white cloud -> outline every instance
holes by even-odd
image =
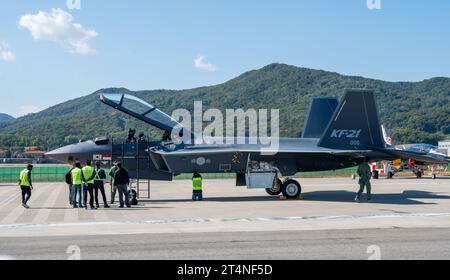
[[[20,106],[17,115],[20,116],[24,116],[30,114],[36,113],[42,110],[37,106],[31,105],[23,105],[25,106]]]
[[[27,14],[21,17],[19,23],[20,27],[28,29],[35,40],[39,40],[50,41],[58,43],[71,53],[80,54],[82,55],[96,52],[90,45],[90,40],[98,36],[98,33],[94,30],[84,28],[81,24],[74,22],[74,18],[70,13],[58,8],[59,9],[54,9],[50,12],[44,12],[40,11],[36,14]]]
[[[200,55],[194,60],[194,64],[197,69],[213,72],[217,71],[217,67],[214,65],[210,63],[207,63],[203,60],[205,60],[205,57],[201,55]]]
[[[16,56],[15,55],[10,49],[7,43],[5,42],[0,42],[0,60],[2,60],[8,62],[12,62],[16,60]]]

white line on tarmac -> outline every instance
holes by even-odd
[[[13,194],[6,199],[0,203],[0,209],[3,209],[5,207],[11,202],[17,199],[21,196],[20,190],[19,190],[14,194]]]
[[[283,217],[261,218],[221,218],[216,219],[212,218],[204,219],[199,218],[166,220],[120,221],[98,222],[63,223],[35,224],[6,224],[0,225],[0,229],[20,229],[43,228],[57,228],[72,227],[95,226],[141,225],[188,224],[222,223],[231,223],[236,222],[240,223],[255,222],[272,222],[283,221],[287,222],[292,221],[316,221],[349,220],[380,219],[393,219],[416,218],[425,218],[450,217],[450,213],[418,213],[414,214],[381,215],[359,216],[346,215],[338,216],[322,216],[300,217]]]
[[[108,221],[108,218],[107,211],[103,211],[102,209],[97,209],[99,210],[94,211],[94,217],[96,221]]]
[[[21,204],[22,203],[18,201],[18,206],[11,211],[3,220],[2,218],[1,224],[12,224],[20,218],[22,214],[26,211]],[[38,188],[34,188],[31,199],[31,202],[36,201],[45,193],[46,193],[46,187],[39,186]],[[32,210],[31,208],[30,210],[26,210],[28,211]]]
[[[16,193],[17,190],[20,190],[20,187],[18,186],[13,186],[15,187],[9,186],[7,187],[0,187],[0,194],[3,196],[8,196],[14,193]]]
[[[9,196],[4,199],[5,200],[0,201],[0,209],[2,209],[2,208],[13,200],[14,200],[19,196],[21,195],[21,190],[19,186],[16,187],[8,188],[8,190],[6,190],[1,194],[6,194],[6,196]]]
[[[71,223],[78,222],[79,218],[79,209],[77,208],[75,209],[73,208],[69,208],[65,210],[64,217],[64,222],[67,223]]]
[[[50,208],[55,206],[59,197],[61,193],[64,189],[65,188],[53,185],[52,186],[53,189],[44,204],[41,206],[44,207]],[[48,219],[51,213],[52,209],[40,209],[34,218],[32,222],[33,224],[37,224],[44,223],[48,222]]]

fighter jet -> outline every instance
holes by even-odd
[[[271,195],[283,194],[286,198],[298,198],[302,192],[301,185],[293,178],[299,172],[337,170],[356,166],[364,162],[414,158],[414,155],[405,155],[400,151],[395,153],[387,147],[383,139],[376,101],[373,91],[365,90],[347,90],[345,95],[338,105],[337,99],[327,98],[313,100],[302,138],[278,138],[278,149],[269,152],[265,141],[254,142],[249,139],[234,139],[233,144],[201,144],[181,142],[170,136],[172,131],[178,131],[180,138],[189,134],[195,139],[195,134],[184,127],[176,120],[153,105],[128,94],[114,93],[104,93],[100,95],[101,102],[161,130],[164,134],[162,141],[129,141],[125,143],[116,143],[104,138],[73,145],[50,152],[48,156],[64,162],[91,159],[110,163],[115,160],[121,161],[129,168],[132,178],[171,181],[176,175],[184,173],[236,173],[236,186],[246,186],[250,188],[263,188]]]
[[[388,135],[384,126],[382,126],[383,136],[384,136],[387,147],[384,152],[393,156],[399,156],[398,159],[388,163],[383,163],[383,165],[387,166],[389,165],[392,170],[388,171],[386,175],[391,179],[398,173],[403,172],[410,171],[414,173],[419,180],[422,177],[426,170],[431,170],[432,179],[438,178],[435,172],[438,167],[443,170],[445,170],[450,162],[450,157],[438,151],[438,147],[427,144],[413,144],[396,146],[392,144],[392,140]],[[408,155],[412,157],[408,159],[405,159]]]

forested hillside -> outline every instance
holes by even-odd
[[[193,101],[203,101],[204,109],[211,108],[227,109],[268,108],[280,109],[281,119],[281,136],[297,137],[302,130],[310,99],[315,96],[334,96],[341,97],[347,88],[363,88],[375,90],[378,99],[382,122],[391,129],[391,135],[396,143],[424,142],[434,144],[439,140],[447,137],[450,133],[450,78],[435,78],[419,82],[388,82],[360,77],[346,76],[329,72],[302,68],[281,64],[272,64],[261,69],[248,72],[223,84],[196,89],[176,91],[162,90],[131,92],[125,89],[104,89],[90,95],[63,103],[36,114],[29,115],[6,123],[0,123],[0,147],[17,146],[38,146],[45,150],[76,142],[82,139],[90,139],[104,135],[119,137],[126,135],[125,129],[132,127],[149,134],[156,135],[154,130],[150,131],[147,125],[132,119],[99,102],[98,92],[127,92],[142,98],[169,113],[178,108],[193,109]]]
[[[0,123],[3,122],[5,122],[10,121],[14,119],[15,118],[7,114],[1,113],[0,114]]]

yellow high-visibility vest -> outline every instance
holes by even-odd
[[[87,180],[92,177],[93,177],[92,175],[94,174],[95,170],[92,166],[87,166],[82,169],[84,179]],[[94,178],[90,179],[92,180],[87,181],[88,184],[94,184]]]
[[[20,177],[20,186],[28,187],[32,186],[31,185],[29,181],[29,172],[31,172],[27,169],[26,169],[22,171],[21,170]]]
[[[101,169],[96,170],[96,173],[94,179],[96,181],[105,181],[105,179],[101,179],[100,176],[100,171],[104,170],[100,168]],[[105,173],[106,175],[106,172]]]
[[[193,179],[193,190],[196,191],[202,191],[202,178],[198,177],[194,178]]]
[[[75,168],[71,171],[72,179],[72,184],[75,185],[82,185],[82,177],[81,179],[82,170],[79,168]]]

